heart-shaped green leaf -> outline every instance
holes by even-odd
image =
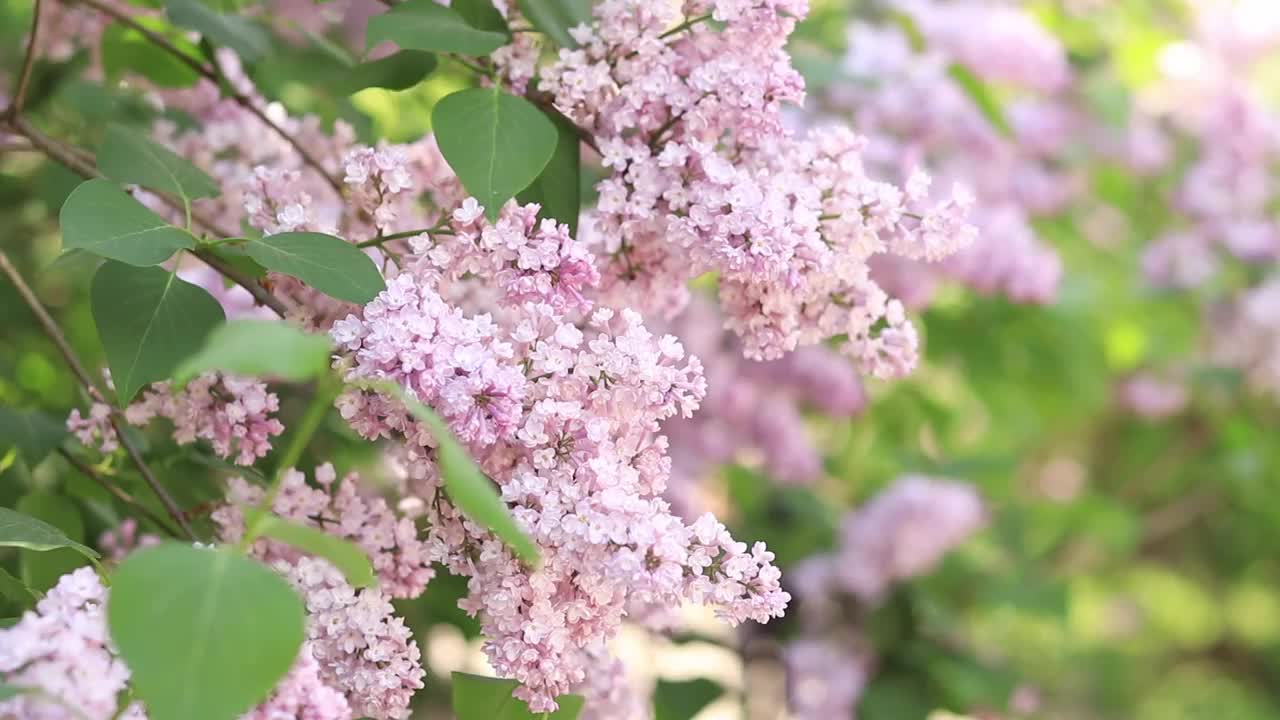
[[[169,379],[180,362],[200,349],[206,337],[225,317],[221,306],[206,290],[177,278],[176,274],[154,267],[134,267],[116,262],[107,262],[95,274],[90,291],[91,309],[112,375],[120,405],[126,405],[141,387],[151,382]]]
[[[8,508],[0,507],[0,546],[8,546],[43,552],[63,548],[70,548],[95,561],[99,557],[98,553],[90,548],[68,538],[62,531],[43,521]]]
[[[584,702],[583,695],[565,695],[555,698],[560,708],[552,713],[532,713],[525,702],[514,697],[512,693],[520,684],[514,680],[481,676],[458,672],[454,672],[451,677],[453,710],[459,720],[575,720],[581,712]]]
[[[369,18],[366,35],[369,47],[388,41],[396,43],[401,49],[456,53],[475,56],[485,56],[509,42],[507,34],[478,28],[471,25],[457,11],[430,0],[408,0],[395,5],[386,12]]]
[[[136,693],[145,703],[151,720],[233,720],[264,699],[294,663],[304,638],[304,605],[285,580],[261,564],[229,549],[202,549],[174,542],[136,551],[114,572],[107,608],[110,635],[131,672]]]
[[[539,109],[524,99],[495,88],[476,88],[450,94],[436,104],[432,114],[432,124],[440,150],[467,190],[483,205],[490,220],[496,219],[504,203],[531,184],[545,168],[556,149],[558,136],[556,127]]]
[[[312,527],[298,524],[270,514],[264,514],[251,522],[259,534],[270,537],[310,554],[327,560],[343,574],[349,584],[357,588],[368,587],[376,581],[373,570],[367,555],[360,547],[348,541]]]
[[[142,205],[109,180],[93,179],[80,184],[66,200],[59,212],[64,249],[82,249],[100,256],[138,266],[156,265],[170,258],[177,250],[194,248],[196,239],[187,231],[173,226]]]
[[[385,288],[385,282],[373,261],[358,248],[339,237],[313,232],[287,232],[263,237],[246,239],[244,247],[247,254],[261,265],[271,270],[292,276],[337,299],[360,304],[366,303]]]
[[[138,132],[120,125],[110,125],[97,153],[96,162],[99,169],[105,176],[120,183],[137,185],[187,199],[216,196],[221,192],[216,182],[199,168]]]
[[[331,344],[327,336],[309,333],[280,321],[248,319],[235,319],[214,328],[200,350],[181,364],[173,378],[178,382],[185,382],[202,373],[215,370],[246,377],[265,377],[293,381],[304,381],[318,376],[328,369]]]

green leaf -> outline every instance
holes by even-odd
[[[0,618],[0,629],[12,627],[21,621],[22,617],[9,617],[5,618]]]
[[[563,695],[556,698],[559,710],[549,713],[532,713],[525,702],[512,696],[512,692],[520,685],[516,680],[487,677],[458,672],[452,672],[452,707],[458,720],[575,720],[582,710],[584,699],[582,695]]]
[[[576,127],[567,118],[556,116],[552,118],[558,132],[556,148],[547,165],[530,186],[517,195],[518,200],[524,204],[537,202],[541,207],[539,216],[553,218],[562,223],[569,225],[571,233],[576,236],[581,201],[580,184],[580,142]]]
[[[681,681],[658,680],[654,695],[654,720],[690,720],[708,705],[723,694],[723,688],[718,684],[704,677],[691,680]]]
[[[514,551],[528,563],[535,564],[540,561],[536,545],[519,527],[496,491],[490,479],[484,474],[454,437],[447,425],[436,413],[391,381],[364,381],[359,387],[380,392],[400,400],[412,414],[429,427],[437,443],[436,452],[446,492],[453,503],[472,521],[484,526],[506,542]]]
[[[408,89],[416,85],[433,72],[437,65],[437,60],[434,54],[418,50],[403,50],[384,58],[356,65],[334,81],[335,90],[344,94],[351,94],[366,88],[375,87],[398,91]]]
[[[216,370],[241,376],[276,378],[291,381],[303,381],[319,376],[328,370],[331,344],[327,336],[308,333],[283,322],[252,319],[235,319],[219,326],[210,333],[202,348],[198,352],[181,363],[174,375],[175,382],[184,383],[201,373]]]
[[[295,523],[267,513],[256,520],[256,526],[261,534],[276,539],[304,552],[327,560],[342,572],[349,584],[357,588],[367,587],[375,583],[374,571],[365,552],[355,544],[315,528]]]
[[[923,52],[927,47],[927,41],[911,14],[901,11],[891,11],[890,20],[897,25],[906,37],[910,48],[917,53]]]
[[[504,34],[510,42],[510,32],[508,22],[497,9],[491,0],[453,0],[449,6],[461,16],[471,26],[477,29]]]
[[[224,318],[224,312],[218,302],[204,289],[177,278],[176,274],[154,267],[134,267],[116,262],[107,262],[99,269],[93,279],[90,294],[91,308],[121,406],[127,405],[141,387],[152,382],[169,378],[180,362],[200,349],[206,337]]]
[[[160,87],[167,88],[189,87],[200,79],[200,75],[192,68],[146,38],[141,32],[113,22],[102,34],[101,53],[103,69],[107,79],[113,83],[126,73],[136,73]],[[161,32],[165,24],[157,18],[135,17],[136,21],[150,29]],[[190,54],[198,54],[196,47],[182,38],[167,37],[179,49]]]
[[[0,546],[14,547],[43,552],[63,548],[70,548],[95,561],[99,558],[98,553],[92,549],[67,537],[62,531],[43,521],[8,508],[0,507]]]
[[[80,543],[85,539],[85,525],[79,507],[68,497],[37,489],[23,496],[17,501],[15,508],[18,512],[48,524],[58,530],[70,541]],[[55,586],[62,576],[86,564],[86,558],[78,551],[69,547],[44,550],[19,549],[18,555],[20,576],[26,585],[38,591],[44,592]]]
[[[45,413],[35,410],[20,411],[10,407],[0,407],[0,456],[15,446],[29,467],[33,468],[38,464],[51,452],[59,446],[68,433],[64,424],[57,422]]]
[[[175,24],[199,32],[203,38],[215,45],[230,48],[246,61],[251,62],[267,54],[270,49],[270,37],[263,28],[247,19],[233,15],[223,15],[211,9],[199,0],[166,0],[166,15]]]
[[[948,74],[975,104],[986,119],[1004,136],[1010,138],[1014,136],[1013,129],[1009,124],[998,101],[983,82],[967,68],[959,64],[952,64],[948,69]]]
[[[372,260],[353,244],[335,236],[310,232],[288,232],[257,238],[250,238],[245,241],[245,251],[254,260],[268,269],[290,275],[337,299],[359,304],[367,303],[385,288],[385,282]]]
[[[268,270],[248,256],[246,249],[241,245],[225,244],[205,245],[211,252],[227,263],[246,275],[256,280],[260,280],[267,275]]]
[[[114,124],[109,126],[97,152],[96,165],[105,176],[121,184],[135,184],[154,190],[171,194],[188,200],[203,197],[215,197],[221,193],[216,182],[196,166],[140,133],[120,125]]]
[[[506,33],[480,29],[471,25],[455,10],[438,4],[432,0],[408,0],[395,5],[384,13],[370,17],[367,28],[367,41],[369,48],[388,41],[396,43],[401,49],[456,53],[474,56],[485,56],[510,42]]]
[[[195,247],[195,239],[189,232],[171,225],[108,180],[92,179],[81,184],[70,194],[59,213],[64,249],[83,249],[103,257],[139,266],[156,265],[165,261],[176,251]]]
[[[450,94],[437,103],[432,113],[432,124],[440,150],[467,190],[483,205],[490,220],[496,219],[504,203],[533,182],[548,164],[557,146],[557,127],[536,107],[527,101],[495,88],[475,88]]]
[[[568,30],[582,23],[590,23],[592,19],[591,9],[592,5],[591,0],[519,0],[518,5],[522,12],[536,28],[546,34],[559,45],[563,47],[578,47]]]
[[[170,543],[135,551],[115,571],[106,608],[110,634],[132,674],[133,685],[153,720],[232,720],[266,697],[294,663],[304,638],[304,605],[285,580],[259,563],[227,549],[213,550]]]
[[[30,689],[4,683],[0,683],[0,702],[13,698],[20,694],[30,691]]]
[[[38,598],[35,592],[18,578],[10,573],[0,566],[0,596],[9,600],[13,607],[20,611],[24,611],[34,606]]]

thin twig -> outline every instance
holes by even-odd
[[[34,147],[38,149],[48,156],[85,178],[92,178],[100,176],[96,168],[64,145],[40,132],[23,117],[18,116],[9,119],[10,127],[28,139]]]
[[[450,235],[455,234],[445,226],[436,226],[434,227],[399,232],[387,235],[380,235],[370,239],[357,243],[357,248],[364,248],[380,246],[390,241],[414,237],[424,234],[433,235],[433,234]]]
[[[41,133],[22,117],[17,117],[10,120],[11,127],[27,138],[35,148],[87,179],[101,177],[95,167],[80,158],[73,149]],[[190,252],[225,277],[239,285],[249,292],[258,303],[270,309],[283,318],[287,311],[286,306],[254,279],[236,269],[207,248],[199,247]],[[212,232],[225,235],[225,231],[217,226],[214,221],[197,213],[193,213],[194,220]],[[182,210],[184,205],[179,201],[161,193],[155,195],[175,209]]]
[[[208,248],[198,247],[191,253],[216,271],[242,287],[249,292],[258,303],[268,308],[281,317],[285,317],[287,310],[285,304],[267,290],[253,278],[242,273]]]
[[[39,150],[32,145],[29,140],[22,138],[10,139],[0,140],[0,152],[39,152]]]
[[[531,89],[525,95],[526,99],[533,103],[549,115],[573,127],[580,140],[591,148],[597,155],[604,157],[593,134],[589,129],[579,126],[566,116],[555,106],[553,96],[548,93],[535,91]]]
[[[137,448],[124,431],[123,415],[114,405],[108,402],[105,394],[92,379],[57,325],[4,252],[0,250],[0,271],[7,276],[39,322],[46,335],[53,341],[76,377],[95,400],[102,402],[110,409],[110,420],[120,442],[144,479],[187,538],[193,540],[195,536],[176,502],[159,483]]]
[[[63,448],[58,448],[57,452],[73,467],[83,475],[97,483],[112,495],[142,515],[164,531],[176,537],[180,534],[160,517],[127,492],[118,486],[110,482],[94,469],[82,460]]]
[[[17,79],[13,96],[8,112],[11,116],[16,117],[22,112],[30,82],[33,69],[41,16],[42,0],[35,0],[29,38],[22,66]]]
[[[217,64],[208,65],[179,48],[162,35],[144,26],[129,16],[101,0],[78,0],[118,22],[138,32],[150,42],[182,62],[204,78],[226,89],[231,99],[256,117],[292,146],[304,162],[320,174],[340,197],[343,193],[343,186],[336,178],[329,174],[317,158],[313,155],[290,133],[273,120],[248,96],[235,89]]]

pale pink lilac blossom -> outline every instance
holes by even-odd
[[[362,487],[359,475],[351,472],[339,481],[333,465],[325,463],[315,469],[314,478],[318,487],[308,485],[304,474],[292,468],[284,473],[271,508],[276,515],[323,531],[352,542],[364,551],[378,577],[380,590],[392,598],[413,598],[421,595],[434,574],[428,555],[412,519],[398,515],[382,497],[369,494],[369,489]],[[244,532],[243,508],[257,506],[264,497],[264,490],[236,476],[228,481],[227,504],[214,511],[212,516],[223,542],[238,542]],[[252,554],[270,565],[280,560],[293,562],[300,556],[299,552],[282,543],[260,537],[251,548]]]
[[[870,280],[865,261],[879,252],[936,260],[972,242],[973,229],[963,221],[971,200],[959,190],[934,203],[923,175],[903,189],[870,179],[863,171],[860,140],[843,130],[826,129],[799,140],[783,127],[781,105],[803,101],[803,83],[783,50],[787,38],[808,7],[798,0],[665,4],[610,0],[596,5],[593,25],[575,30],[581,49],[562,49],[558,61],[543,72],[540,87],[554,96],[558,109],[594,135],[611,175],[600,182],[596,211],[583,222],[606,261],[602,269],[604,298],[613,303],[675,315],[689,299],[683,284],[700,273],[718,272],[727,327],[742,337],[746,356],[766,360],[839,334],[847,335],[846,349],[868,374],[886,377],[904,374],[915,364],[916,334],[896,303]],[[708,15],[724,25],[716,30],[702,22],[680,23]]]
[[[148,425],[155,417],[163,417],[173,422],[173,439],[182,446],[200,440],[208,442],[217,456],[248,466],[270,452],[272,439],[283,432],[284,425],[272,415],[279,410],[278,398],[259,380],[239,378],[218,373],[209,373],[197,377],[180,389],[173,389],[169,381],[154,383],[124,410],[123,416],[130,425],[140,427]],[[74,408],[66,421],[67,428],[85,445],[106,454],[114,453],[120,446],[111,422],[111,409],[104,402],[92,402],[87,417]]]
[[[326,561],[302,556],[294,564],[281,560],[275,563],[274,568],[286,577],[304,600],[308,612],[306,645],[315,661],[320,682],[341,692],[355,717],[367,717],[376,720],[400,720],[409,716],[409,703],[415,691],[423,687],[424,670],[421,666],[419,649],[401,618],[395,616],[388,598],[375,586],[356,591],[344,579],[341,573]]]
[[[338,401],[343,416],[364,436],[397,438],[409,494],[422,499],[428,552],[455,574],[468,577],[469,594],[460,605],[481,619],[485,652],[497,673],[523,683],[517,693],[538,713],[556,708],[555,697],[584,682],[592,653],[616,633],[630,602],[675,607],[688,600],[712,605],[730,623],[780,615],[788,599],[766,548],[738,543],[709,514],[688,525],[673,515],[661,497],[670,469],[666,438],[656,433],[664,419],[693,412],[706,391],[700,365],[673,336],[654,337],[631,310],[592,309],[588,297],[598,281],[592,257],[560,227],[533,222],[533,206],[506,205],[495,224],[484,223],[479,205],[466,201],[452,217],[455,233],[413,243],[418,252],[362,312],[334,324],[331,334],[341,354],[338,365],[348,380],[390,379],[439,412],[496,485],[520,526],[538,543],[542,558],[537,570],[523,566],[498,539],[463,517],[442,492],[433,435],[397,402],[371,392],[350,392]]]

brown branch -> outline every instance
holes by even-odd
[[[86,477],[92,480],[102,487],[109,493],[130,507],[164,531],[176,537],[181,535],[160,517],[123,489],[109,481],[93,468],[79,458],[62,448],[58,448],[57,452],[74,468]]]
[[[248,96],[235,89],[215,61],[209,65],[183,51],[162,35],[144,26],[125,13],[118,10],[102,0],[78,0],[114,20],[138,32],[150,42],[182,62],[204,78],[225,89],[232,100],[252,114],[290,144],[306,164],[318,172],[340,197],[343,193],[343,186],[336,178],[329,174],[319,160],[288,132],[273,120]]]
[[[531,90],[527,92],[525,98],[543,110],[547,114],[568,124],[574,128],[580,140],[591,148],[599,157],[603,155],[592,132],[588,129],[578,125],[566,116],[555,106],[553,97],[549,93]]]
[[[177,504],[158,481],[135,445],[124,432],[124,416],[117,407],[107,401],[105,394],[92,379],[57,325],[4,252],[0,250],[0,271],[8,277],[39,322],[45,333],[54,343],[77,378],[93,398],[107,405],[111,412],[110,419],[119,441],[151,489],[188,539],[194,540],[195,536]]]
[[[94,166],[65,145],[43,134],[28,122],[24,117],[17,116],[9,119],[9,124],[14,130],[28,139],[34,147],[53,159],[85,178],[100,177]]]
[[[17,117],[23,109],[34,65],[35,55],[41,16],[42,0],[35,0],[33,7],[33,13],[29,39],[24,58],[16,83],[12,101],[7,112],[13,117]]]
[[[21,116],[10,119],[10,126],[30,140],[33,146],[88,180],[101,176],[94,166],[78,156],[74,149],[42,134]],[[270,309],[283,318],[287,311],[286,306],[253,278],[242,273],[207,248],[199,247],[190,252],[225,277],[239,285],[251,294],[258,303]],[[216,234],[229,237],[235,233],[226,233],[212,220],[193,212],[194,220]],[[182,202],[163,194],[155,194],[175,210],[183,210]]]

